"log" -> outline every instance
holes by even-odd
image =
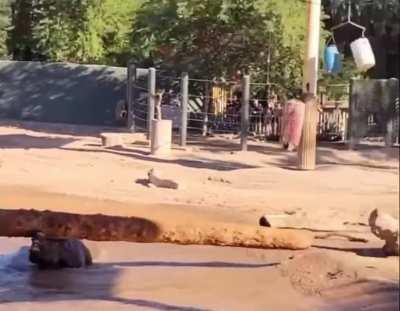
[[[90,215],[84,215],[61,212],[29,210],[12,210],[0,209],[0,236],[17,237],[30,237],[34,231],[42,231],[48,236],[54,237],[86,239],[96,241],[123,241],[150,242],[156,239],[160,232],[157,224],[146,219],[135,217],[131,217],[109,216],[100,214]]]
[[[181,244],[190,244],[263,248],[304,249],[310,247],[313,241],[313,237],[310,233],[298,230],[269,228],[241,224],[221,223],[215,223],[210,226],[191,224],[183,225],[163,226],[147,219],[135,217],[129,217],[109,216],[100,214],[90,215],[84,215],[50,211],[24,210],[12,210],[0,209],[0,236],[15,237],[30,237],[34,231],[42,231],[48,236],[54,237],[86,239],[96,241],[157,242],[161,242]]]

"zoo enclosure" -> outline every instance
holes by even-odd
[[[128,65],[128,86],[127,90],[128,112],[128,126],[130,130],[150,133],[150,120],[155,117],[154,97],[148,94],[155,94],[157,89],[165,89],[161,108],[163,118],[172,120],[174,129],[179,133],[180,145],[186,146],[188,135],[200,135],[205,136],[215,133],[240,135],[242,150],[247,149],[247,140],[250,135],[275,140],[279,140],[281,128],[282,103],[276,96],[279,90],[279,86],[275,84],[259,83],[253,83],[248,76],[233,81],[198,79],[191,78],[187,73],[183,73],[180,77],[170,76],[164,71],[157,71],[153,68],[146,69]],[[353,80],[350,85],[330,85],[329,88],[342,88],[343,97],[330,99],[325,95],[330,92],[327,88],[320,92],[320,101],[322,105],[319,113],[318,134],[319,138],[325,140],[344,140],[361,135],[354,131],[355,124],[364,123],[368,124],[369,120],[360,120],[351,122],[351,116],[359,115],[360,104],[355,104],[353,91],[360,89],[353,87],[354,83],[361,83],[365,80]],[[391,134],[393,138],[390,143],[396,143],[395,129],[398,124],[398,105],[393,110],[390,119],[393,120]],[[374,97],[378,102],[382,98]],[[352,123],[353,131],[349,130]],[[392,97],[396,98],[395,91]]]

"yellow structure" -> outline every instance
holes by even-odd
[[[227,86],[214,85],[212,88],[212,108],[211,110],[215,115],[219,115],[224,113],[225,112],[228,101],[231,97],[231,92],[232,94],[231,88],[228,84]]]

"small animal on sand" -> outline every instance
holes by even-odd
[[[59,238],[47,237],[45,233],[38,231],[32,234],[32,243],[29,252],[29,260],[41,269],[50,269],[73,268],[79,268],[88,266],[92,264],[92,257],[88,248],[80,240],[72,238]]]

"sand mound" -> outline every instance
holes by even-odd
[[[294,288],[305,294],[312,295],[321,295],[322,291],[344,285],[349,284],[358,280],[357,272],[352,269],[346,267],[344,263],[334,258],[333,255],[317,252],[315,252],[293,257],[282,264],[281,269],[282,275],[290,278],[290,282]]]

